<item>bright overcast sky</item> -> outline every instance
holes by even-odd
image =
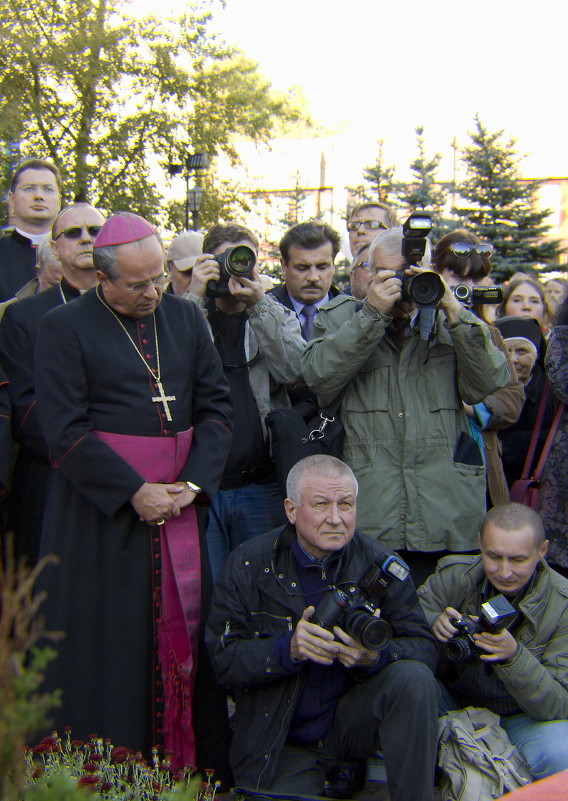
[[[384,139],[386,162],[401,165],[397,177],[404,178],[408,163],[416,155],[414,127],[424,124],[427,153],[441,152],[444,156],[442,178],[452,177],[451,141],[465,144],[477,111],[491,132],[502,128],[517,141],[516,151],[529,154],[522,167],[526,177],[568,176],[566,72],[566,38],[568,6],[564,0],[543,0],[533,3],[504,0],[479,0],[475,3],[441,0],[428,2],[385,0],[227,0],[225,9],[215,5],[215,26],[227,40],[258,62],[265,75],[278,90],[300,85],[308,100],[312,116],[335,131],[342,131],[352,139],[354,153],[362,154],[363,165],[370,163],[377,139]],[[164,0],[159,6],[181,10],[183,0]],[[154,10],[154,2],[134,0],[132,5]]]

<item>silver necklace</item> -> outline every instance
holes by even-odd
[[[155,312],[152,313],[154,331],[157,366],[157,371],[155,372],[146,361],[135,342],[120,319],[110,306],[103,300],[99,293],[99,284],[96,289],[96,293],[97,297],[104,307],[110,312],[122,329],[128,338],[137,354],[146,368],[155,380],[159,393],[158,395],[152,397],[152,402],[157,403],[162,403],[167,420],[171,422],[173,418],[172,417],[168,401],[176,401],[176,396],[166,396],[161,380],[160,357]]]

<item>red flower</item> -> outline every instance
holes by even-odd
[[[87,773],[93,774],[97,772],[98,768],[98,765],[97,765],[92,762],[87,762],[83,764],[83,770]]]
[[[205,769],[205,774],[206,772],[207,777],[211,778],[214,774],[214,770],[212,769]]]
[[[101,781],[101,776],[99,775],[90,774],[82,777],[78,780],[78,785],[81,786],[91,787],[94,789],[97,784]]]
[[[42,765],[38,765],[34,770],[32,774],[32,778],[34,779],[38,779],[44,772],[44,766]]]
[[[116,764],[121,764],[128,760],[132,756],[132,752],[128,749],[124,747],[115,747],[112,752],[112,761]]]
[[[75,748],[79,749],[83,747],[84,745],[84,741],[80,740],[72,740],[71,743]]]

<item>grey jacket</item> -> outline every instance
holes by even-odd
[[[297,383],[301,377],[300,356],[305,346],[297,316],[282,305],[268,293],[261,301],[247,308],[248,319],[245,331],[245,357],[248,363],[249,382],[259,413],[265,437],[266,435],[265,416],[274,409],[292,406],[285,386]],[[207,318],[205,306],[208,300],[200,298],[190,293],[185,293],[184,298],[201,307]]]
[[[521,602],[519,607],[524,619],[515,635],[519,647],[510,662],[492,663],[493,670],[522,711],[538,720],[568,720],[568,581],[549,567],[544,560],[537,567],[537,581]],[[440,560],[437,571],[417,591],[429,625],[449,606],[464,614],[478,614],[485,574],[480,556],[451,555]]]
[[[388,330],[392,317],[377,312],[371,305],[340,295],[321,308],[314,325],[314,337],[307,345],[301,359],[304,378],[323,404],[327,404],[345,387],[340,416],[345,428],[343,456],[359,480],[358,519],[359,529],[392,547],[423,551],[443,550],[462,551],[475,549],[479,524],[485,511],[485,468],[453,459],[458,439],[469,430],[463,402],[474,405],[509,382],[509,371],[505,356],[492,344],[488,326],[463,307],[458,323],[449,323],[440,312],[436,333],[428,343],[420,338],[418,328],[413,328],[401,349]]]

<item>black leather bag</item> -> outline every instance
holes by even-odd
[[[298,403],[293,407],[274,410],[266,416],[266,425],[269,433],[272,458],[276,468],[281,496],[286,498],[286,481],[290,468],[304,457],[321,453],[325,453],[341,458],[343,438],[343,428],[338,415],[341,397],[339,396],[325,408],[320,408],[308,398]]]

